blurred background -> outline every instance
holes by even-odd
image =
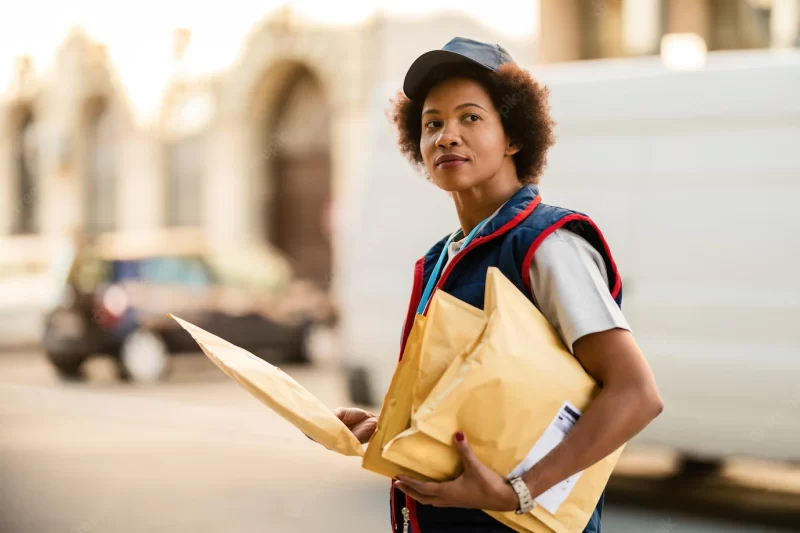
[[[623,276],[626,315],[658,379],[667,408],[662,416],[630,444],[610,483],[604,525],[612,532],[769,532],[800,530],[800,223],[796,214],[800,175],[800,0],[540,0],[361,2],[231,0],[217,6],[179,0],[122,6],[91,0],[57,2],[37,0],[0,6],[0,532],[233,531],[388,531],[388,483],[310,442],[213,367],[166,314],[181,316],[280,366],[332,407],[354,404],[378,410],[396,361],[415,260],[458,222],[449,199],[412,170],[399,153],[385,112],[413,59],[458,35],[501,44],[549,88],[558,137],[540,186],[546,202],[588,212],[604,231]]]

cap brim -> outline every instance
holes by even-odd
[[[443,50],[434,50],[425,53],[416,59],[407,72],[403,85],[403,91],[408,98],[414,100],[420,96],[420,91],[424,88],[425,82],[429,75],[441,66],[449,64],[468,64],[480,66],[488,70],[492,70],[491,68],[473,59],[451,51]]]

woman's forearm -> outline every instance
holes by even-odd
[[[565,440],[529,470],[523,477],[533,497],[536,497],[561,481],[591,466],[616,450],[647,426],[663,410],[663,404],[657,390],[645,385],[602,389],[598,395],[570,432]]]

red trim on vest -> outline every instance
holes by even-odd
[[[403,330],[399,360],[402,360],[402,358],[407,340],[414,323],[417,308],[422,295],[423,289],[424,266],[425,258],[424,256],[416,262],[414,272],[414,278],[411,296]],[[395,484],[392,480],[390,500],[392,531],[397,533],[397,519],[395,505]],[[416,511],[415,502],[409,504],[410,497],[406,496],[406,506],[409,510],[411,524],[415,533],[419,533],[419,527],[416,521]]]
[[[611,254],[610,249],[602,233],[595,223],[589,218],[585,216],[577,214],[573,214],[564,217],[543,231],[531,245],[526,254],[522,264],[522,276],[523,284],[530,293],[531,291],[530,268],[534,254],[545,238],[564,226],[568,222],[579,220],[589,223],[597,233],[604,247],[606,255],[611,265],[615,279],[615,283],[611,292],[612,298],[616,299],[621,289],[621,280],[614,260]]]
[[[391,482],[390,497],[391,519],[392,533],[397,533],[396,509],[395,508],[395,482],[393,479]]]
[[[413,286],[402,335],[399,359],[401,361],[407,340],[413,325],[416,314],[416,310],[419,304],[422,294],[423,289],[422,285],[424,273],[424,267],[425,257],[418,259],[415,265]]]
[[[541,202],[541,196],[537,195],[526,207],[526,208],[505,224],[494,232],[488,235],[477,238],[471,243],[454,258],[446,268],[429,299],[424,313],[426,313],[436,291],[442,287],[455,266],[466,254],[469,251],[483,243],[488,242],[506,233],[515,227],[528,217]]]

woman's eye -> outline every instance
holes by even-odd
[[[433,120],[431,121],[429,121],[425,124],[426,128],[439,127],[439,121]]]
[[[467,117],[465,118],[470,119],[471,122],[477,122],[481,118],[479,115],[475,114],[470,114],[465,116]]]

